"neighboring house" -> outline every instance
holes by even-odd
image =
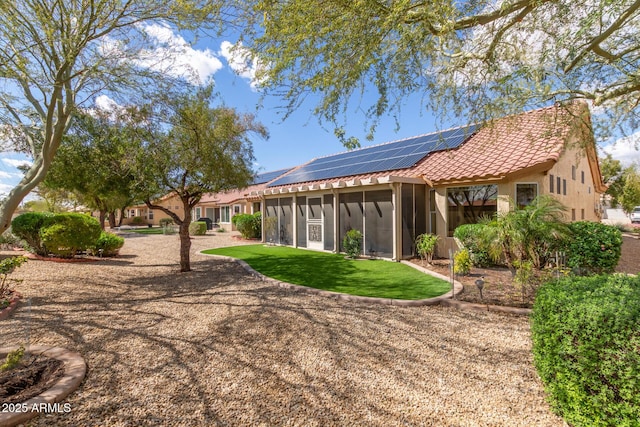
[[[193,216],[194,220],[205,216],[226,230],[234,230],[235,228],[232,224],[232,217],[238,214],[252,214],[262,211],[262,201],[261,197],[257,195],[257,192],[264,189],[269,182],[291,170],[291,168],[262,173],[257,175],[249,187],[243,189],[235,190],[219,193],[213,193],[205,194],[194,209]]]
[[[124,215],[122,225],[132,225],[136,223],[140,223],[144,225],[150,224],[154,226],[159,226],[159,221],[163,218],[170,218],[170,216],[164,212],[158,209],[150,209],[143,203],[126,208]],[[153,203],[167,208],[177,213],[182,218],[184,218],[182,201],[175,195],[166,195]]]
[[[263,242],[329,251],[340,251],[344,233],[353,228],[364,233],[363,253],[396,260],[413,257],[415,236],[427,232],[439,235],[438,256],[447,256],[450,249],[457,248],[451,234],[461,224],[477,222],[481,217],[513,209],[512,201],[519,206],[528,205],[537,195],[551,194],[568,207],[567,220],[601,220],[600,196],[606,189],[599,170],[588,107],[584,103],[576,102],[565,107],[553,106],[501,119],[481,129],[473,125],[387,143],[315,159],[268,181],[238,192],[211,196],[221,206],[241,206],[243,213],[249,204],[263,200]]]

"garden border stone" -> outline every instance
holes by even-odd
[[[79,387],[85,376],[87,368],[84,360],[80,354],[64,348],[38,345],[28,347],[29,353],[38,353],[48,357],[56,359],[64,363],[64,374],[52,387],[35,397],[23,402],[26,406],[28,410],[25,412],[0,412],[0,427],[12,427],[33,418],[42,412],[32,409],[34,405],[49,404],[60,402]],[[15,350],[15,347],[0,347],[0,355],[6,355],[11,351]]]

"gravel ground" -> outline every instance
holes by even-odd
[[[2,345],[23,342],[28,331],[33,344],[63,346],[81,353],[89,366],[83,385],[66,400],[72,405],[69,413],[40,415],[32,425],[81,426],[403,426],[564,426],[563,421],[551,413],[532,362],[529,322],[527,318],[491,313],[475,313],[440,307],[405,308],[340,301],[295,290],[281,289],[255,279],[234,263],[196,254],[201,249],[238,243],[227,234],[193,238],[192,273],[177,274],[178,244],[177,236],[128,236],[119,258],[92,263],[57,263],[31,260],[14,275],[25,280],[17,289],[31,301],[31,316],[26,303],[0,325]]]

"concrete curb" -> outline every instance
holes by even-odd
[[[54,410],[58,412],[65,411],[65,407],[61,405],[57,407],[51,404],[61,401],[78,388],[86,374],[86,363],[79,353],[73,352],[60,347],[36,346],[30,346],[27,350],[31,353],[36,353],[62,361],[65,366],[63,376],[50,388],[39,395],[24,402],[19,408],[26,410],[22,412],[0,412],[0,427],[11,427],[25,422],[41,413]],[[1,347],[0,354],[5,355],[11,351],[15,350],[15,347]],[[46,405],[46,410],[41,409]]]
[[[14,292],[12,297],[8,306],[1,310],[0,311],[0,320],[3,320],[9,317],[12,312],[16,309],[18,304],[22,298],[22,295],[17,292]]]
[[[426,299],[416,300],[407,300],[359,296],[328,291],[280,281],[264,275],[255,270],[247,263],[243,260],[231,257],[211,254],[205,254],[201,252],[201,254],[224,260],[236,262],[244,268],[247,272],[263,281],[268,282],[281,288],[302,290],[308,293],[332,298],[345,301],[397,306],[404,307],[411,307],[432,305],[436,305],[451,298],[451,293],[450,291],[440,296]],[[438,278],[448,281],[450,280],[444,276],[404,261],[403,263]],[[459,282],[454,280],[454,294],[457,295],[463,291],[463,285]]]

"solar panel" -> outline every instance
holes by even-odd
[[[273,171],[261,173],[256,175],[252,183],[254,185],[265,183],[270,181],[286,173],[293,168],[287,168],[289,169],[284,169]]]
[[[316,159],[285,176],[281,177],[270,183],[269,187],[335,178],[346,176],[396,170],[411,167],[432,152],[447,149],[456,148],[472,135],[477,129],[476,125],[467,126],[448,130],[438,133],[429,134],[341,153]]]

